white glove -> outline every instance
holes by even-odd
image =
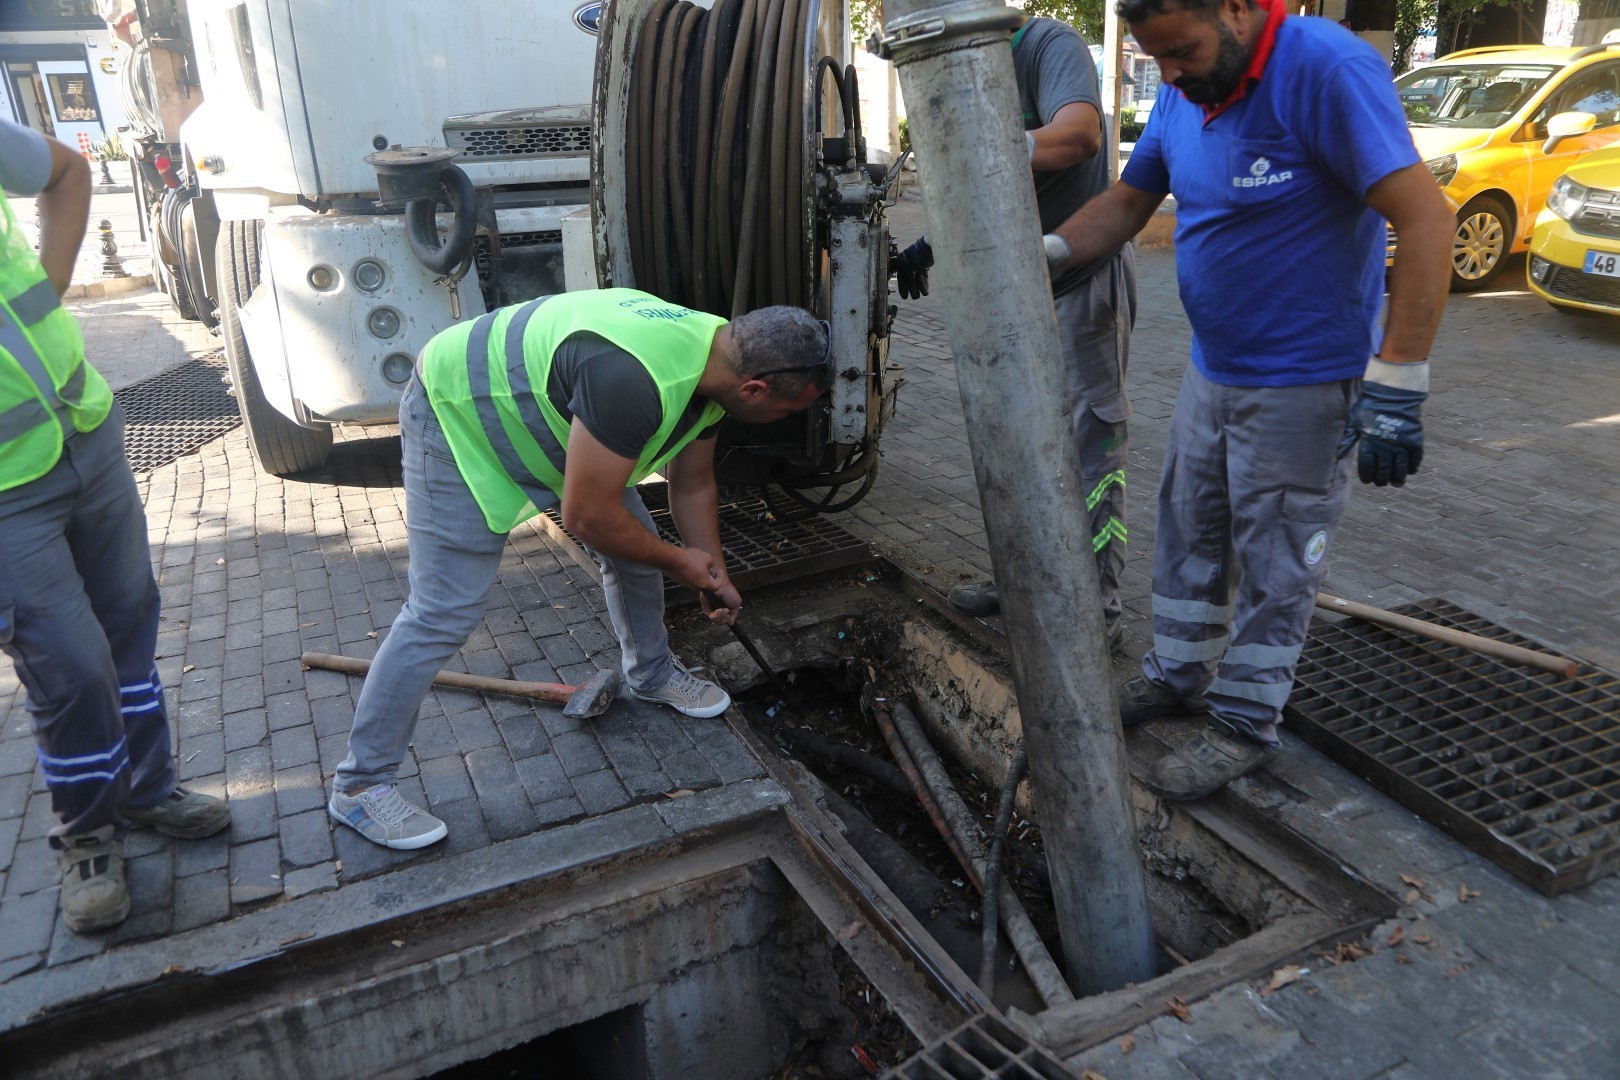
[[[1049,273],[1053,278],[1068,268],[1072,255],[1069,245],[1059,236],[1055,234],[1045,234],[1042,239]]]

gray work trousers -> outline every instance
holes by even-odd
[[[10,656],[26,692],[37,757],[59,823],[50,832],[52,847],[64,847],[62,839],[111,825],[123,836],[125,808],[147,809],[164,799],[175,787],[173,752],[163,690],[153,663],[161,600],[151,567],[145,514],[124,449],[122,410],[117,405],[97,429],[68,437],[57,465],[40,478],[0,493],[0,537],[4,537],[4,558],[0,558],[0,646]]]
[[[1079,456],[1097,566],[1100,593],[1105,620],[1110,626],[1122,615],[1117,586],[1125,564],[1126,526],[1126,471],[1130,409],[1125,389],[1130,340],[1137,309],[1134,255],[1129,245],[1090,279],[1054,300],[1064,367],[1066,403]]]
[[[393,781],[415,729],[418,711],[435,675],[468,640],[482,616],[487,594],[496,581],[507,536],[490,530],[456,463],[421,384],[413,377],[401,401],[400,412],[409,554],[409,595],[379,649],[358,698],[347,755],[335,773],[335,790],[348,792]],[[602,581],[611,622],[620,643],[624,673],[633,689],[651,690],[662,686],[674,672],[663,615],[663,577],[657,569],[591,552],[604,572]],[[624,506],[651,531],[654,525],[634,487],[624,493]]]
[[[1159,496],[1153,577],[1153,648],[1143,659],[1144,674],[1190,701],[1205,700],[1213,715],[1257,742],[1273,747],[1326,563],[1326,556],[1349,496],[1349,461],[1335,458],[1349,407],[1359,390],[1359,379],[1292,387],[1240,387],[1215,384],[1189,365],[1171,423]]]

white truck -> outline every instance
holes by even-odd
[[[708,11],[660,0],[619,0],[605,18],[602,4],[562,0],[520,6],[499,0],[188,0],[122,0],[189,16],[192,74],[204,97],[179,127],[179,181],[157,223],[181,282],[176,301],[202,319],[217,315],[232,381],[253,452],[265,471],[283,476],[320,466],[331,449],[333,425],[392,424],[417,352],[435,332],[503,304],[572,288],[637,284],[624,236],[623,145],[607,149],[593,179],[592,141],[632,139],[635,103],[619,87],[612,117],[592,116],[603,85],[627,81],[637,38],[647,18],[751,22],[756,0],[723,0]],[[879,428],[894,395],[885,381],[888,323],[884,170],[866,164],[858,129],[838,131],[839,105],[855,88],[840,81],[849,47],[843,0],[784,0],[799,15],[803,41],[786,64],[805,131],[786,157],[802,207],[777,216],[804,241],[795,254],[810,282],[801,300],[833,323],[840,384],[817,413],[786,428],[731,439],[745,451],[722,456],[722,482],[834,489],[824,498],[795,494],[798,504],[829,510],[839,486],[870,487]],[[597,56],[598,33],[615,21],[626,42],[615,58]],[[830,249],[856,237],[861,231],[858,273]],[[728,202],[742,202],[741,178]]]

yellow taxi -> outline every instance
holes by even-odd
[[[1533,226],[1555,180],[1584,155],[1620,141],[1620,46],[1619,42],[1581,47],[1502,46],[1461,51],[1402,75],[1396,82],[1416,147],[1455,210],[1457,225],[1453,248],[1453,291],[1484,289],[1500,271],[1508,255],[1528,248]],[[1562,114],[1589,113],[1590,125]],[[1552,138],[1553,128],[1568,133]]]
[[[1536,219],[1527,270],[1531,290],[1560,308],[1576,308],[1620,314],[1620,145],[1585,156],[1556,181],[1545,206]]]

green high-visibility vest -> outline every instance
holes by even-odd
[[[95,429],[106,419],[114,400],[106,381],[85,361],[83,340],[75,318],[61,305],[58,294],[4,199],[0,197],[0,227],[5,231],[0,238],[0,492],[43,477],[59,460],[66,436]]]
[[[724,415],[720,404],[707,402],[697,422],[672,443],[670,438],[695,393],[715,335],[727,320],[676,305],[635,289],[607,289],[564,293],[504,308],[439,332],[424,348],[420,358],[421,380],[461,473],[493,532],[507,532],[561,495],[570,422],[552,405],[546,391],[554,352],[572,333],[590,331],[629,353],[650,373],[658,388],[662,410],[660,426],[639,457],[627,483],[632,487],[660,468]]]

